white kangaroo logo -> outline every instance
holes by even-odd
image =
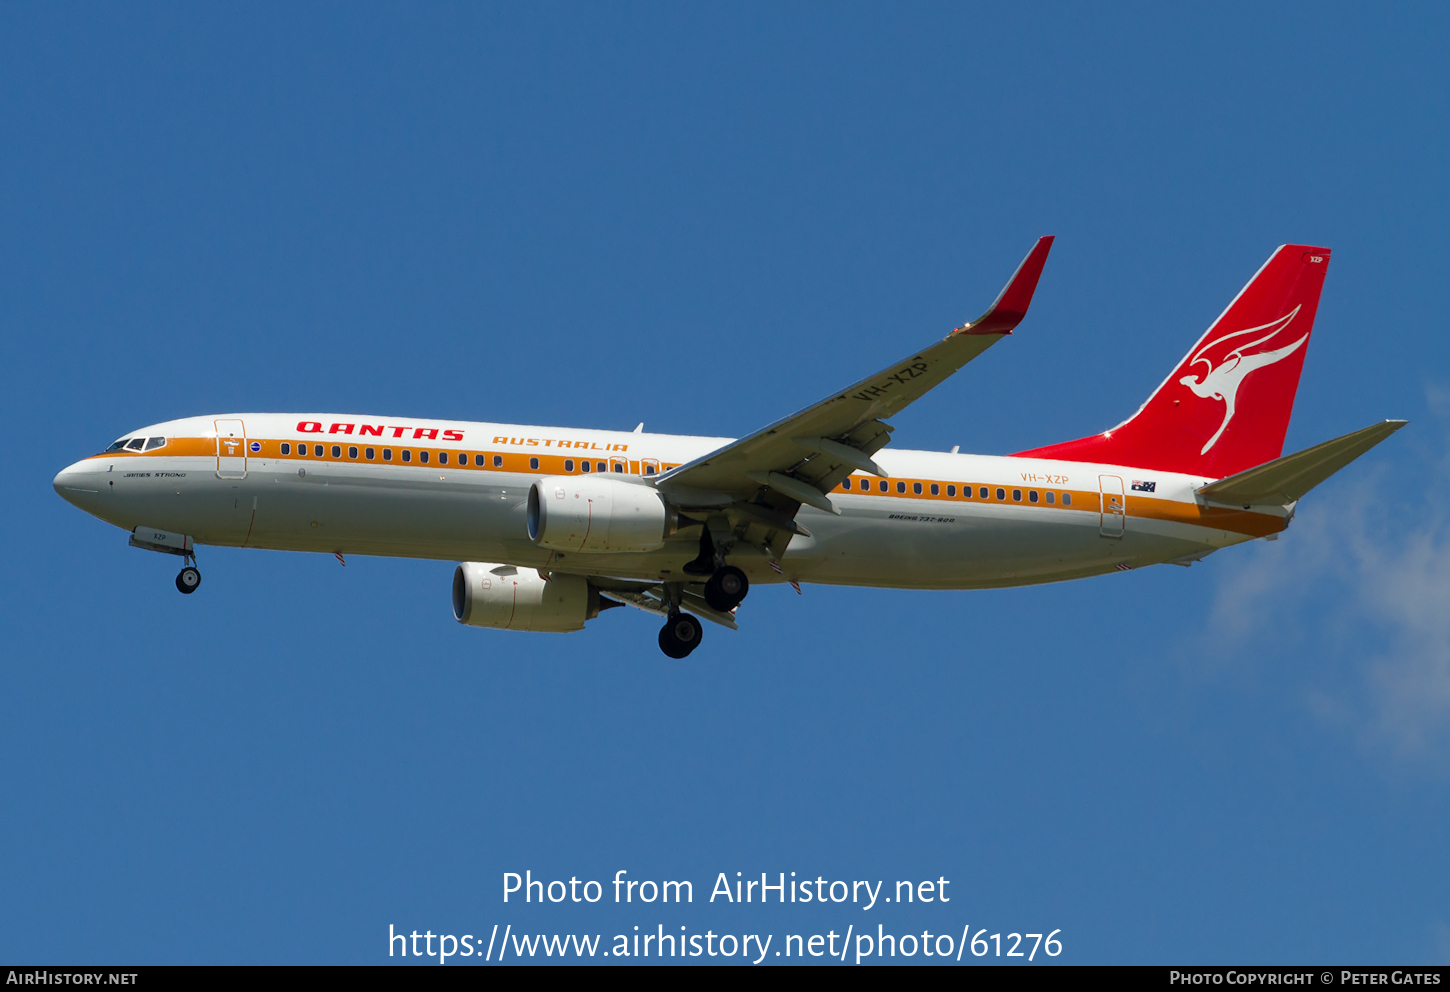
[[[1213,447],[1233,418],[1237,391],[1244,378],[1255,370],[1281,361],[1302,346],[1309,336],[1308,332],[1296,341],[1282,348],[1246,355],[1244,351],[1268,341],[1287,326],[1299,312],[1301,306],[1296,306],[1288,315],[1266,324],[1225,335],[1208,344],[1192,357],[1189,366],[1204,364],[1207,368],[1201,379],[1194,375],[1183,376],[1179,381],[1200,397],[1221,400],[1226,407],[1222,424],[1200,451],[1202,455]],[[1229,351],[1216,366],[1204,355],[1231,339],[1266,331],[1266,333]]]

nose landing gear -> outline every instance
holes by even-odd
[[[176,588],[183,594],[191,594],[200,586],[201,576],[196,564],[193,539],[190,535],[168,532],[158,528],[139,526],[133,530],[128,542],[130,546],[149,551],[181,556],[184,566],[175,579]]]
[[[659,633],[659,645],[664,654],[673,659],[682,659],[688,656],[701,642],[703,630],[700,621],[693,616],[682,612],[678,612],[671,615]]]
[[[199,586],[202,579],[199,571],[194,565],[187,565],[178,574],[175,581],[177,589],[184,594],[192,594]]]

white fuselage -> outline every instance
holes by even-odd
[[[699,531],[673,536],[657,551],[615,554],[553,553],[531,542],[524,513],[529,486],[540,477],[602,470],[648,484],[654,475],[713,451],[731,439],[478,423],[310,414],[234,414],[167,422],[127,435],[166,441],[150,450],[115,450],[84,459],[59,473],[54,486],[66,500],[128,531],[144,526],[189,535],[200,545],[490,562],[622,578],[671,580],[699,552]],[[839,516],[804,505],[796,518],[812,536],[795,536],[775,565],[767,549],[737,544],[729,559],[757,584],[784,581],[888,587],[966,589],[1056,581],[1160,562],[1194,560],[1216,549],[1284,530],[1289,513],[1207,506],[1193,492],[1208,479],[1149,470],[1028,458],[887,449],[873,456],[890,479],[856,474],[828,495]]]

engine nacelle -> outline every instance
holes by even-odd
[[[468,562],[459,565],[455,572],[452,595],[453,612],[458,622],[470,626],[541,632],[568,632],[582,629],[586,620],[597,616],[601,608],[600,595],[583,576],[554,573],[547,581],[535,569],[495,563]]]
[[[552,550],[568,552],[639,552],[655,550],[663,546],[670,514],[663,498],[652,488],[599,475],[545,477],[534,483],[529,492],[527,514],[529,538],[538,546]]]

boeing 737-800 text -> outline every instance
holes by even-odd
[[[1026,313],[1053,240],[1040,238],[986,314],[893,366],[739,440],[702,437],[332,414],[231,414],[175,420],[129,432],[104,451],[60,471],[53,486],[69,502],[129,532],[132,546],[184,557],[177,588],[194,593],[200,582],[194,548],[205,545],[454,560],[453,615],[463,624],[527,631],[577,631],[604,609],[626,604],[666,617],[658,642],[670,657],[686,657],[701,641],[700,617],[731,628],[751,584],[801,582],[906,588],[969,589],[1059,581],[1161,563],[1187,565],[1223,547],[1282,532],[1304,494],[1404,424],[1389,420],[1286,457],[1280,455],[1330,253],[1305,244],[1280,246],[1134,416],[1102,434],[1002,457],[890,449],[891,418],[1016,328]]]

